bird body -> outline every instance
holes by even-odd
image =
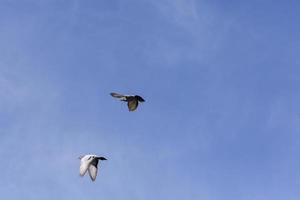
[[[114,93],[110,93],[112,97],[118,98],[119,100],[127,102],[128,110],[131,111],[135,111],[138,106],[138,102],[145,102],[145,101],[141,96],[137,95],[125,95],[116,93],[112,92]]]
[[[80,176],[84,176],[87,170],[89,174],[92,181],[95,181],[97,174],[98,168],[98,164],[99,160],[107,160],[106,158],[95,155],[88,154],[88,155],[81,156],[79,157],[80,161]]]

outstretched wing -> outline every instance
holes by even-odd
[[[135,99],[131,99],[133,100],[128,101],[128,103],[127,103],[129,111],[133,111],[136,110],[137,106],[138,108],[138,101]]]
[[[93,182],[94,181],[95,181],[97,175],[97,171],[98,159],[94,159],[90,165],[89,164],[88,171],[89,175]]]
[[[141,96],[135,95],[135,97],[138,101],[142,102],[146,102],[145,101]]]
[[[113,93],[110,93],[111,96],[117,98],[123,98],[126,96],[121,94],[120,94],[112,92]]]
[[[82,159],[80,163],[80,176],[84,176],[88,168],[89,164],[90,163],[86,160],[84,160]]]
[[[97,172],[97,167],[93,165],[90,165],[88,169],[89,175],[93,182],[94,181],[96,180]]]
[[[99,160],[108,160],[104,157],[95,157]]]

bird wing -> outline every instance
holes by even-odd
[[[98,171],[97,167],[98,161],[96,158],[94,161],[93,159],[93,162],[89,165],[88,170],[89,175],[93,182],[94,181],[95,181],[97,174],[97,169]]]
[[[112,92],[113,93],[110,93],[111,96],[117,98],[123,98],[126,96],[121,94],[120,94]]]
[[[104,157],[95,157],[99,160],[108,160]]]
[[[145,101],[141,96],[137,95],[135,95],[135,97],[138,101],[142,102],[146,102]]]
[[[80,166],[80,176],[84,176],[88,168],[89,164],[88,160],[84,159],[81,159]]]
[[[127,102],[129,103],[127,103],[129,111],[133,111],[137,109],[136,108],[138,107],[138,100],[134,99],[131,100]]]

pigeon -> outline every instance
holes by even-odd
[[[87,170],[92,181],[95,181],[96,179],[97,173],[97,169],[98,161],[101,160],[108,160],[104,157],[100,157],[96,155],[84,155],[79,157],[80,161],[80,176],[84,176]]]
[[[112,92],[113,93],[110,93],[112,97],[114,97],[120,99],[122,101],[128,102],[127,103],[127,104],[129,111],[135,111],[138,106],[138,102],[145,102],[145,101],[141,96],[135,95],[124,95]]]

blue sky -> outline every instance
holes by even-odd
[[[0,194],[3,199],[25,199],[36,200],[65,199],[80,200],[84,199],[135,200],[161,199],[244,200],[296,200],[300,198],[300,158],[300,91],[300,49],[299,2],[295,0],[262,1],[178,0],[72,0],[66,1],[50,0],[32,1],[0,0],[0,147],[1,165]],[[100,170],[96,181],[92,183],[88,177],[80,178],[78,156],[85,153],[94,153],[107,157],[109,161],[100,163]],[[147,100],[135,112],[129,113],[125,105],[108,96],[111,91],[140,94]]]

